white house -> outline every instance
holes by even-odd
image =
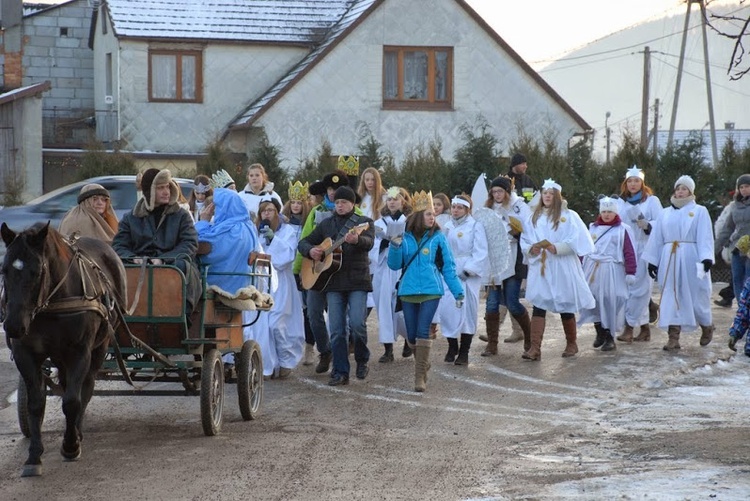
[[[439,137],[448,157],[461,145],[460,127],[483,116],[500,138],[513,139],[520,124],[529,133],[554,130],[561,146],[592,129],[464,0],[272,0],[257,2],[231,0],[103,0],[93,28],[96,109],[111,107],[118,117],[117,136],[130,152],[160,156],[164,162],[194,157],[219,137],[235,152],[250,153],[264,134],[281,151],[285,167],[295,168],[300,161],[314,156],[324,139],[331,143],[334,154],[356,154],[360,140],[356,129],[364,123],[400,163],[406,151],[424,141]]]

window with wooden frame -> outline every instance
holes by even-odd
[[[383,77],[383,106],[387,109],[424,109],[447,110],[452,109],[453,81],[453,49],[449,47],[403,47],[385,46],[384,50]]]
[[[189,102],[198,103],[202,102],[202,51],[149,50],[149,102]]]

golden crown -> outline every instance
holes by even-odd
[[[433,202],[433,197],[431,191],[427,192],[423,190],[419,192],[415,192],[412,196],[412,204],[414,212],[421,211],[434,211]]]
[[[346,156],[342,155],[338,157],[338,163],[337,168],[345,172],[349,176],[357,176],[359,173],[359,158],[355,156]]]
[[[307,182],[303,185],[300,181],[296,181],[293,185],[290,180],[289,185],[288,195],[290,201],[298,201],[302,202],[308,199],[309,195],[309,183]]]

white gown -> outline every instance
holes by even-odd
[[[373,282],[378,265],[378,250],[380,243],[380,239],[376,238],[372,249],[368,253],[370,273],[373,277]],[[366,193],[359,206],[364,216],[368,217],[374,221],[378,220],[380,216],[378,214],[378,218],[374,217],[373,209],[372,196],[368,193]],[[368,292],[367,299],[367,308],[377,307],[374,292]]]
[[[535,227],[530,216],[523,224],[523,232],[521,236],[521,246],[523,254],[527,257],[529,267],[527,280],[526,299],[535,307],[556,313],[577,313],[583,309],[592,309],[596,304],[584,276],[579,256],[585,256],[594,251],[594,245],[588,230],[576,212],[563,207],[557,230],[545,214],[540,215]],[[546,239],[557,247],[557,255],[543,250],[538,256],[532,256],[529,251],[532,245]]]
[[[706,273],[704,277],[698,279],[698,266],[703,267],[702,260],[714,260],[714,236],[710,217],[706,208],[692,201],[679,210],[672,207],[666,208],[655,225],[643,255],[647,262],[658,266],[658,283],[662,291],[660,306],[659,327],[666,330],[670,325],[678,325],[685,332],[695,331],[699,326],[712,326],[712,317],[710,304],[711,292],[711,272]]]
[[[379,254],[373,277],[373,293],[378,320],[379,343],[395,343],[398,336],[406,337],[406,328],[402,312],[395,312],[396,296],[396,284],[401,274],[401,270],[392,270],[387,266],[388,249],[387,247]],[[378,228],[385,234],[388,222],[393,222],[392,216],[385,216],[375,221],[376,233],[379,233]],[[379,250],[382,239],[377,238],[377,247]],[[398,221],[405,222],[406,217],[401,215]]]
[[[452,294],[444,280],[445,292],[440,301],[437,315],[441,328],[442,336],[449,338],[457,338],[462,334],[475,334],[477,329],[480,289],[486,278],[486,274],[489,268],[487,241],[484,226],[469,215],[458,226],[452,218],[442,227],[452,251],[456,266],[456,273],[465,288],[465,300],[462,308],[457,308]],[[463,271],[468,271],[473,274],[468,279],[464,275]]]
[[[623,328],[625,320],[625,305],[628,295],[628,290],[625,280],[626,276],[624,258],[625,237],[627,233],[632,243],[633,239],[630,228],[623,223],[616,226],[596,225],[592,223],[590,227],[590,232],[595,244],[595,250],[584,258],[583,265],[583,271],[592,294],[596,301],[596,306],[591,309],[581,309],[578,321],[578,326],[588,323],[601,322],[603,328],[614,332]]]

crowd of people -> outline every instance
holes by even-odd
[[[366,379],[370,369],[367,320],[374,308],[382,353],[379,364],[394,363],[394,347],[403,339],[402,357],[415,357],[414,391],[426,390],[432,348],[439,333],[446,341],[445,363],[468,365],[471,344],[479,329],[480,298],[485,293],[483,357],[497,355],[501,325],[510,311],[512,331],[505,343],[523,342],[522,359],[541,361],[547,312],[560,315],[566,343],[561,357],[573,357],[579,352],[577,328],[592,323],[597,334],[592,347],[613,352],[619,343],[650,342],[652,322],[667,332],[666,352],[680,350],[680,334],[700,330],[699,346],[711,343],[714,329],[711,311],[711,269],[722,250],[731,255],[732,287],[739,306],[728,344],[733,350],[750,328],[750,173],[739,177],[734,198],[717,222],[716,237],[707,209],[695,200],[695,181],[687,175],[677,179],[667,208],[651,191],[640,168],[627,169],[618,194],[598,199],[599,217],[587,227],[565,199],[563,186],[549,178],[539,187],[527,173],[527,160],[522,154],[513,155],[508,172],[491,180],[486,200],[473,200],[467,193],[450,197],[421,190],[411,193],[402,187],[384,187],[378,169],[366,168],[360,177],[357,157],[339,157],[339,168],[316,181],[290,183],[285,204],[260,163],[247,167],[247,185],[238,193],[234,180],[225,172],[196,176],[190,199],[185,200],[168,170],[147,169],[139,178],[142,196],[118,224],[105,188],[87,184],[59,228],[63,233],[107,240],[125,261],[175,264],[188,276],[187,312],[192,312],[200,298],[198,263],[208,267],[208,282],[232,293],[248,281],[225,272],[250,272],[246,256],[254,250],[272,256],[274,306],[244,331],[246,339],[255,339],[261,347],[265,377],[286,379],[299,364],[314,365],[316,374],[330,373],[329,386],[349,384],[352,353],[356,379]],[[196,258],[199,241],[211,243],[209,254]],[[655,280],[662,291],[659,305],[650,300]],[[520,300],[525,283],[525,297],[531,311]],[[750,342],[744,352],[750,357]]]

